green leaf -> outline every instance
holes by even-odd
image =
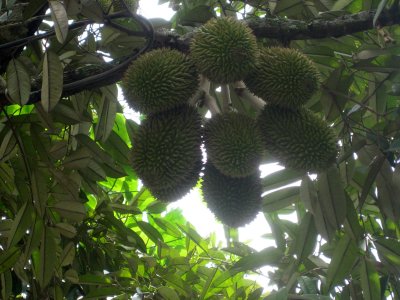
[[[53,209],[53,210],[57,212],[63,217],[72,221],[76,221],[78,222],[83,220],[86,216],[86,212],[84,204],[79,202],[71,201],[60,201],[49,207]]]
[[[214,279],[217,272],[217,269],[215,268],[211,270],[210,274],[208,274],[206,281],[203,286],[202,289],[202,291],[199,299],[203,300],[207,294],[208,291]]]
[[[294,252],[299,260],[302,261],[308,257],[312,253],[314,249],[317,236],[317,232],[315,226],[314,219],[311,213],[307,212],[301,221],[300,225],[298,228],[297,234],[295,238],[294,245]]]
[[[55,268],[57,264],[57,259],[53,256],[56,252],[56,235],[53,229],[49,227],[45,227],[42,234],[40,249],[40,255],[37,270],[36,268],[37,275],[37,279],[41,287],[44,288],[49,284],[52,278],[55,271]]]
[[[98,288],[91,290],[83,299],[82,297],[83,300],[90,299],[98,299],[103,297],[120,295],[122,292],[120,288],[116,287],[100,287],[102,288]]]
[[[98,285],[111,285],[111,280],[108,276],[104,276],[91,274],[82,274],[84,275],[79,275],[79,281],[81,284]]]
[[[16,262],[19,258],[21,254],[21,249],[18,247],[14,246],[10,248],[9,248],[5,251],[0,251],[0,274],[13,267]]]
[[[67,156],[63,163],[64,168],[72,170],[79,169],[83,169],[87,168],[92,158],[92,154],[85,148],[81,148]]]
[[[139,227],[153,242],[157,244],[159,241],[163,241],[163,237],[162,236],[153,226],[146,222],[142,221],[137,221],[137,223]]]
[[[54,109],[54,108],[59,101],[62,93],[63,87],[63,68],[61,63],[57,54],[56,54],[51,51],[46,51],[43,62],[43,71],[41,93],[41,102],[43,107],[46,112],[49,112]]]
[[[323,212],[329,222],[334,228],[339,229],[344,221],[346,216],[346,199],[343,185],[339,174],[337,168],[333,167],[324,172],[319,175],[317,183],[318,187],[318,198],[320,202]]]
[[[74,269],[68,269],[64,274],[64,278],[69,281],[73,283],[78,284],[79,282],[79,277],[78,272]]]
[[[60,266],[64,267],[71,264],[74,260],[75,256],[75,245],[73,242],[69,242],[63,249],[63,251],[60,257]]]
[[[168,300],[178,300],[180,299],[177,293],[172,289],[168,287],[164,286],[158,288],[157,292],[161,295],[163,299]]]
[[[377,246],[378,253],[380,257],[382,256],[389,261],[389,263],[399,266],[400,266],[400,242],[397,240],[392,239],[388,238],[380,238],[375,241],[376,248]]]
[[[105,142],[100,141],[103,147],[115,160],[124,165],[129,165],[130,158],[129,155],[130,151],[126,143],[113,131],[112,130],[108,138]]]
[[[13,222],[9,233],[9,237],[7,243],[7,249],[17,244],[21,240],[24,235],[26,235],[26,231],[30,228],[35,217],[35,212],[31,204],[27,201],[20,209],[17,214]]]
[[[45,211],[45,207],[47,203],[48,197],[47,180],[48,179],[43,176],[45,176],[42,172],[36,169],[34,169],[33,171],[32,169],[31,179],[31,183],[32,197],[39,215],[43,216]]]
[[[357,245],[355,243],[349,236],[345,235],[339,241],[334,250],[332,259],[329,265],[327,272],[326,286],[326,290],[329,291],[333,288],[335,284],[342,282],[349,276],[349,272],[351,271],[359,256],[358,249]]]
[[[60,234],[65,236],[69,238],[71,238],[75,237],[77,232],[76,228],[72,225],[68,223],[57,223],[56,225],[55,223],[55,227],[60,233]]]
[[[254,253],[249,255],[242,258],[236,263],[233,265],[232,269],[236,272],[241,272],[250,270],[254,270],[266,265],[270,265],[274,266],[278,264],[283,254],[279,249],[272,247],[268,247],[259,252]]]
[[[51,12],[51,16],[53,21],[57,39],[60,43],[65,43],[68,32],[68,18],[66,10],[64,6],[64,4],[59,1],[49,1],[49,5]]]
[[[299,197],[299,187],[295,186],[296,187],[288,187],[268,194],[263,197],[263,210],[266,212],[270,212],[282,209],[287,207],[295,202]]]
[[[11,298],[12,290],[12,279],[11,272],[9,271],[7,271],[1,274],[0,275],[0,295],[1,299],[13,299]]]
[[[374,266],[372,262],[365,257],[360,259],[360,271],[361,287],[363,291],[363,295],[365,300],[370,300],[381,299],[381,293],[380,280],[379,275]]]
[[[42,218],[36,214],[36,216],[33,224],[31,228],[31,231],[25,244],[25,250],[22,256],[21,261],[22,265],[25,266],[29,259],[33,251],[38,249],[40,243],[43,230],[44,227]]]
[[[304,173],[299,171],[288,169],[282,169],[264,177],[262,180],[263,192],[271,190],[282,187],[300,180],[303,174]]]
[[[30,96],[31,86],[30,77],[23,63],[22,63],[17,59],[12,59],[9,63],[7,67],[7,90],[10,97],[13,102],[20,105],[25,105],[28,101]]]
[[[102,88],[103,96],[101,100],[99,105],[98,112],[99,118],[95,128],[95,140],[106,141],[113,129],[114,122],[116,117],[117,109],[118,102],[117,101],[118,93],[116,85],[112,85]]]
[[[0,161],[6,161],[9,156],[13,154],[13,150],[15,149],[17,144],[16,139],[12,130],[8,130],[7,132],[2,138],[0,146]]]

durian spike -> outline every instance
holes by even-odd
[[[234,83],[235,88],[234,90],[238,97],[239,97],[244,100],[249,102],[254,108],[258,110],[262,110],[266,104],[266,102],[262,99],[256,96],[249,91],[245,85],[243,81],[238,81]]]
[[[230,96],[230,92],[229,85],[227,84],[225,84],[221,86],[221,90],[222,106],[222,111],[224,112],[228,112],[232,104],[231,98]]]

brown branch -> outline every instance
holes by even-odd
[[[300,20],[295,20],[280,18],[268,18],[249,20],[246,22],[253,30],[254,34],[258,37],[262,37],[278,39],[291,40],[318,39],[330,37],[339,37],[368,30],[373,29],[373,21],[376,11],[371,9],[370,11],[364,11],[354,14],[345,15],[328,20],[324,19],[316,19],[309,22]],[[381,13],[376,23],[381,27],[400,24],[400,15],[397,10],[386,10]]]
[[[305,21],[280,18],[265,18],[245,21],[250,27],[258,38],[272,38],[286,41],[300,39],[315,39],[331,37],[339,37],[368,30],[373,29],[373,21],[376,11],[372,10],[358,13],[341,16],[330,20],[322,19],[316,19],[309,22]],[[128,64],[122,64],[119,66],[110,67],[110,65],[105,63],[104,66],[99,65],[98,72],[88,77],[86,75],[81,78],[77,78],[73,81],[65,81],[63,96],[67,96],[79,92],[83,90],[96,88],[117,82],[121,79]],[[146,50],[162,47],[168,47],[176,49],[183,52],[188,52],[191,38],[191,34],[184,36],[179,36],[175,33],[171,32],[156,32],[154,35],[154,45]],[[376,24],[381,27],[397,24],[400,24],[400,15],[397,10],[386,10],[381,13]],[[40,91],[38,90],[33,92],[29,103],[34,103],[40,100]],[[7,102],[4,92],[0,90],[0,103],[6,104]],[[64,77],[69,78],[73,77],[67,72]],[[134,53],[129,60],[130,61],[137,57]],[[115,14],[112,18],[124,16]],[[87,72],[82,72],[82,74],[87,74]],[[106,23],[110,22],[109,18]]]

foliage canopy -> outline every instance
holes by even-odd
[[[285,0],[275,1],[159,0],[160,4],[167,3],[177,12],[170,22],[159,19],[148,20],[136,14],[136,4],[118,1],[74,0],[0,1],[0,299],[58,299],[130,299],[134,295],[142,299],[378,299],[386,298],[400,299],[400,109],[400,35],[400,8],[398,0]],[[217,16],[241,17],[253,31],[260,45],[288,47],[299,50],[315,63],[320,73],[320,88],[304,106],[330,123],[338,138],[339,155],[334,166],[314,176],[287,168],[262,178],[263,201],[261,211],[271,227],[271,233],[264,237],[275,245],[258,252],[239,240],[236,230],[226,227],[226,245],[218,243],[215,234],[202,238],[179,210],[167,211],[165,203],[156,200],[145,186],[141,186],[130,162],[130,148],[139,124],[124,117],[117,86],[130,63],[149,50],[168,47],[187,54],[195,29]],[[202,92],[194,96],[200,111],[217,111],[231,105],[239,112],[255,118],[263,104],[239,82],[221,86],[202,80]],[[273,266],[268,276],[278,291],[270,293],[245,275],[257,273],[261,266]],[[266,153],[261,163],[271,163],[277,160]],[[286,215],[295,216],[296,221],[287,221]]]

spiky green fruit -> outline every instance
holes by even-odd
[[[237,178],[226,176],[219,172],[211,163],[207,162],[204,172],[202,188],[204,199],[208,207],[222,223],[232,227],[240,227],[250,222],[254,219],[261,208],[261,196],[262,190],[260,180],[260,175],[258,171],[247,177]]]
[[[213,116],[205,125],[205,145],[208,158],[219,171],[228,176],[235,177],[244,177],[254,173],[260,163],[263,150],[263,146],[261,134],[254,120],[247,116],[239,113],[231,112]]]
[[[337,153],[336,136],[332,128],[324,121],[310,111],[304,108],[296,110],[287,109],[271,105],[266,105],[258,119],[258,123],[262,133],[265,146],[268,151],[275,156],[286,166],[290,168],[305,171],[314,171],[318,172],[326,169],[334,163]]]
[[[189,172],[180,182],[176,184],[172,187],[166,188],[155,188],[151,186],[147,186],[154,197],[163,202],[172,202],[178,200],[183,197],[195,186],[199,179],[199,174],[202,167],[202,161],[198,161],[195,166],[194,169]]]
[[[260,52],[260,56],[256,67],[245,77],[245,83],[249,90],[257,96],[262,98],[272,104],[288,108],[295,109],[303,105],[314,93],[318,89],[319,81],[319,73],[314,63],[303,54],[294,49],[274,47],[272,48],[263,48]]]
[[[145,114],[155,113],[171,109],[180,105],[185,104],[196,91],[198,86],[198,76],[197,71],[193,64],[188,60],[186,56],[176,50],[166,49],[158,49],[148,52],[141,56],[129,66],[122,81],[122,89],[127,102],[133,109]]]
[[[132,139],[132,153],[131,158],[133,168],[145,185],[151,187],[155,190],[160,190],[174,188],[192,173],[200,160],[202,159],[201,147],[201,117],[194,108],[187,106],[183,106],[178,108],[152,115],[145,120]]]
[[[257,58],[258,51],[256,39],[249,27],[243,23],[232,18],[216,18],[210,20],[195,33],[190,46],[190,57],[195,63],[200,72],[212,81],[218,83],[228,83],[240,80],[253,68]]]

